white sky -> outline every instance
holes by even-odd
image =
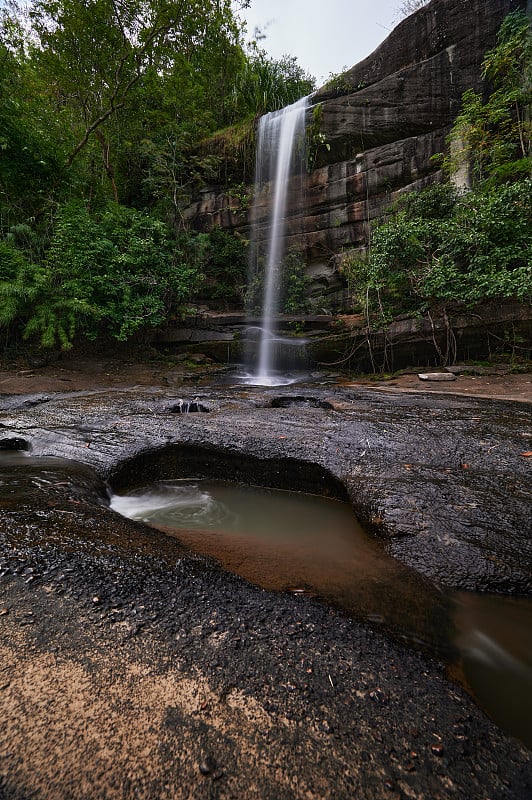
[[[372,52],[386,37],[397,22],[397,12],[402,0],[252,0],[250,9],[240,12],[240,16],[247,22],[248,40],[253,38],[255,26],[259,27],[267,37],[258,44],[274,58],[279,58],[286,54],[296,56],[301,67],[315,77],[319,87],[326,81],[331,73],[338,73],[356,64]]]

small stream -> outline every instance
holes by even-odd
[[[384,627],[398,639],[436,655],[448,664],[450,674],[470,691],[482,707],[502,727],[532,746],[532,602],[528,599],[441,590],[419,574],[386,555],[380,543],[365,534],[347,503],[307,494],[207,480],[168,480],[112,496],[112,508],[126,517],[142,521],[177,538],[193,550],[217,559],[225,568],[266,589],[315,596],[359,619]]]

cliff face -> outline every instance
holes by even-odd
[[[526,0],[433,0],[430,4],[400,23],[377,50],[363,61],[319,90],[312,98],[313,107],[320,103],[319,124],[328,146],[318,151],[314,168],[306,177],[306,204],[303,212],[287,213],[286,248],[294,246],[303,253],[312,275],[329,291],[339,282],[336,273],[337,258],[345,249],[364,247],[371,221],[380,215],[400,192],[423,187],[442,178],[431,157],[445,149],[445,138],[460,108],[462,94],[469,87],[482,91],[481,65],[485,52],[494,45],[499,27],[507,13],[527,6]],[[205,191],[200,199],[186,210],[185,217],[194,228],[205,230],[217,225],[249,237],[251,220],[239,210],[237,201],[223,192]],[[255,206],[256,222],[266,221],[268,204],[265,197]],[[313,117],[309,110],[309,125]]]

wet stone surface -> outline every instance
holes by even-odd
[[[529,751],[497,729],[459,688],[449,683],[439,665],[393,643],[384,636],[309,599],[263,592],[201,560],[186,555],[174,542],[126,521],[113,542],[105,528],[105,508],[83,500],[76,521],[58,526],[58,509],[45,515],[16,545],[12,538],[0,561],[2,596],[6,611],[1,620],[2,789],[4,798],[47,797],[186,797],[319,798],[456,797],[528,798],[532,777]]]
[[[189,468],[235,478],[296,488],[307,479],[325,493],[346,492],[360,516],[399,560],[447,586],[527,593],[530,588],[526,458],[522,457],[529,409],[525,405],[455,398],[429,398],[325,387],[304,393],[318,403],[274,408],[268,402],[283,393],[225,388],[182,397],[161,389],[46,396],[41,403],[1,398],[2,436],[20,438],[47,461],[37,476],[23,452],[0,456],[0,711],[0,798],[276,798],[503,798],[525,800],[532,792],[531,752],[496,727],[433,661],[398,644],[375,629],[345,617],[310,598],[266,592],[220,570],[216,564],[187,551],[174,540],[115,514],[108,508],[104,480],[137,475],[139,482],[164,467],[179,475]],[[209,414],[174,414],[168,409],[181,398],[208,406]]]
[[[386,548],[395,558],[444,585],[461,589],[528,594],[532,587],[532,542],[529,533],[530,461],[521,454],[529,449],[530,405],[454,397],[442,397],[314,387],[302,403],[292,403],[293,391],[286,390],[286,409],[282,392],[225,388],[177,398],[161,390],[47,396],[43,401],[28,408],[22,397],[0,399],[5,438],[25,440],[35,455],[46,454],[70,459],[90,465],[104,478],[111,478],[127,464],[133,464],[140,483],[145,483],[142,461],[133,462],[143,454],[177,446],[202,447],[213,453],[204,466],[206,477],[233,478],[217,466],[217,450],[234,456],[233,462],[243,464],[236,478],[245,482],[319,492],[321,486],[285,485],[283,461],[315,464],[344,486],[361,522],[384,541]],[[171,474],[172,455],[158,477],[190,477],[185,462],[175,466],[180,474]],[[174,408],[188,404],[209,408],[209,414],[175,414]],[[275,460],[275,469],[266,463]]]

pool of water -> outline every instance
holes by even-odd
[[[419,646],[445,660],[455,678],[464,684],[496,722],[532,747],[532,600],[445,591],[387,555],[379,542],[368,536],[359,525],[348,504],[312,495],[205,480],[170,480],[112,495],[111,508],[127,517],[142,521],[172,536],[195,551],[216,558],[227,569],[264,588],[314,596],[361,619],[379,625],[403,641]]]

